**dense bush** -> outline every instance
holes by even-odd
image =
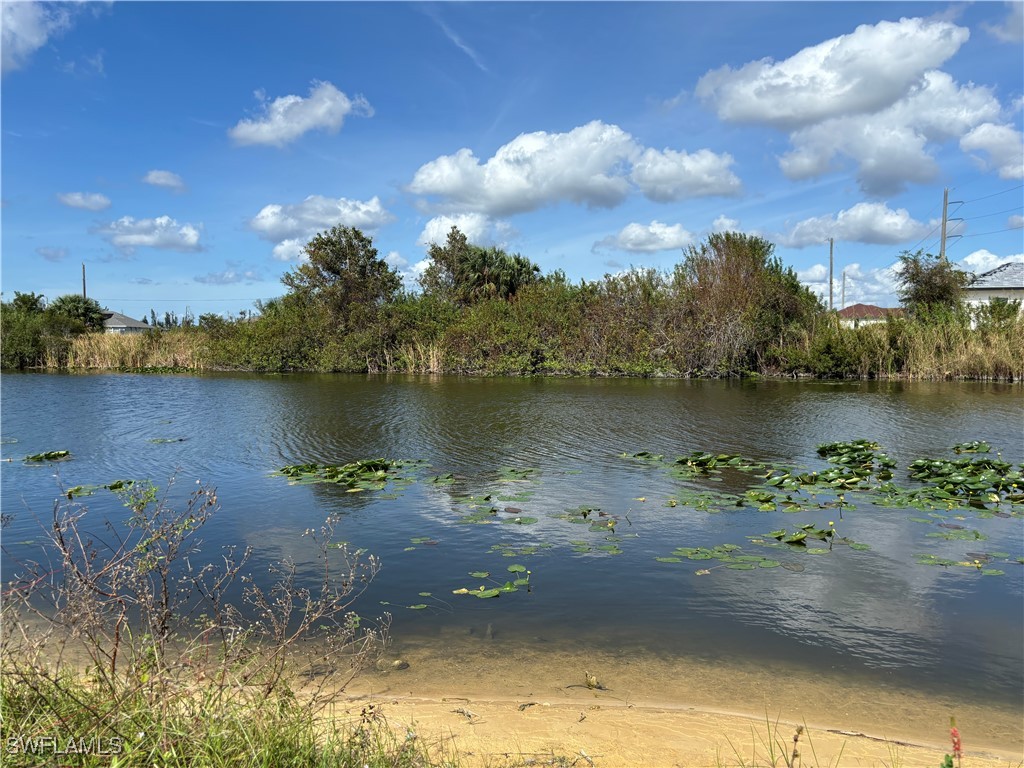
[[[1024,324],[1014,303],[971,310],[936,299],[943,289],[956,286],[960,277],[918,255],[908,259],[922,269],[908,272],[907,284],[929,289],[932,300],[917,300],[909,317],[853,329],[843,326],[774,254],[774,246],[762,238],[735,233],[715,234],[685,252],[683,260],[668,272],[639,268],[573,284],[560,271],[542,277],[527,258],[473,245],[454,227],[445,246],[433,246],[419,294],[399,290],[397,273],[379,257],[369,238],[354,229],[337,227],[313,239],[307,247],[308,260],[283,277],[288,293],[232,320],[205,313],[194,326],[155,330],[138,339],[88,334],[81,322],[44,308],[35,294],[19,294],[2,312],[3,367],[213,368],[261,371],[418,372],[500,375],[742,376],[751,373],[829,377],[1020,378],[1024,373]]]

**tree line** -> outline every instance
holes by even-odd
[[[353,227],[336,226],[313,237],[305,247],[305,260],[283,276],[284,295],[256,305],[254,312],[231,319],[205,313],[195,321],[162,323],[178,345],[188,344],[202,367],[261,371],[426,372],[511,375],[739,376],[753,373],[831,376],[891,376],[908,374],[907,365],[926,358],[917,347],[928,346],[930,365],[954,352],[963,358],[966,348],[988,348],[998,360],[985,367],[972,362],[964,375],[1009,378],[1024,372],[1024,362],[1014,348],[1023,331],[1014,311],[992,312],[973,328],[959,297],[969,275],[928,253],[903,253],[899,295],[910,316],[873,328],[847,329],[774,253],[774,245],[761,237],[732,232],[713,234],[684,250],[682,260],[670,270],[635,268],[594,281],[571,282],[561,270],[546,274],[526,256],[472,243],[454,226],[443,244],[431,244],[417,292],[405,290],[398,272],[380,256],[370,237]],[[81,297],[60,297],[46,306],[38,295],[16,293],[14,301],[3,304],[3,367],[74,365],[74,338],[97,327],[92,307],[82,307]]]

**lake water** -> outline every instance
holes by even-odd
[[[336,537],[380,557],[384,567],[355,608],[368,616],[391,611],[396,650],[436,661],[491,639],[505,652],[491,654],[495,665],[514,653],[534,658],[596,657],[625,666],[643,658],[670,666],[678,661],[740,669],[824,671],[852,689],[860,684],[942,695],[1019,714],[1024,683],[1024,579],[1021,508],[1008,518],[961,513],[955,524],[985,535],[984,541],[944,540],[937,516],[853,501],[857,509],[813,508],[791,513],[735,505],[708,512],[687,503],[686,489],[738,495],[764,482],[750,473],[726,472],[716,480],[682,482],[660,468],[621,457],[644,450],[672,457],[699,450],[740,454],[756,461],[821,470],[831,466],[816,454],[818,444],[869,437],[899,463],[893,480],[911,488],[905,467],[917,457],[953,457],[951,445],[985,439],[1010,462],[1024,462],[1024,400],[1020,386],[958,383],[860,383],[468,378],[316,375],[69,375],[4,373],[2,381],[2,448],[2,512],[13,517],[3,532],[3,579],[14,576],[19,559],[33,556],[60,487],[147,478],[161,484],[174,474],[177,499],[199,480],[217,486],[221,510],[202,532],[207,552],[228,544],[254,547],[253,573],[284,557],[311,567],[311,542],[302,532],[333,518]],[[327,485],[292,485],[272,472],[287,464],[340,463],[375,457],[424,460],[421,479],[451,472],[454,484],[414,483],[394,498]],[[836,547],[819,555],[764,549],[750,541],[775,529],[831,522],[841,536],[871,548]],[[744,553],[776,557],[788,566],[737,571],[709,561],[660,562],[677,548],[738,544]],[[468,575],[484,570],[504,584],[510,563],[530,568],[530,589],[486,600],[451,592],[493,582]],[[978,569],[918,564],[919,553],[963,561],[968,552],[1002,552],[1002,576],[983,576]],[[466,524],[473,511],[463,497],[489,495],[499,510],[487,524]],[[95,517],[122,518],[124,510],[109,492],[83,499]],[[35,467],[20,462],[27,453],[70,449],[73,460]],[[500,472],[534,467],[526,482],[503,482]],[[580,505],[597,510],[582,525],[565,518]],[[614,530],[591,530],[590,520],[617,522]],[[508,523],[516,518],[537,518],[532,524]]]

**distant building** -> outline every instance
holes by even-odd
[[[114,333],[118,334],[133,333],[139,333],[150,330],[150,326],[146,324],[117,312],[106,310],[103,312],[104,318],[103,324],[105,333]]]
[[[1002,264],[994,269],[977,276],[973,280],[964,290],[964,302],[973,309],[985,304],[1004,303],[1010,301],[1020,301],[1021,311],[1024,312],[1024,262],[1014,261]]]
[[[902,309],[896,308],[885,308],[867,304],[859,303],[840,310],[837,314],[842,325],[855,328],[863,325],[886,322],[888,317],[902,317],[904,313]]]

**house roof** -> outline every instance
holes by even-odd
[[[867,304],[859,303],[847,307],[837,312],[839,318],[856,320],[865,319],[883,319],[891,315],[896,317],[903,315],[903,310],[898,308],[885,308]]]
[[[116,327],[148,329],[150,326],[120,313],[106,310],[104,312],[104,320],[103,324],[105,328]]]
[[[1013,261],[1002,264],[994,269],[977,276],[966,288],[966,290],[984,290],[1014,288],[1024,288],[1024,262]]]

